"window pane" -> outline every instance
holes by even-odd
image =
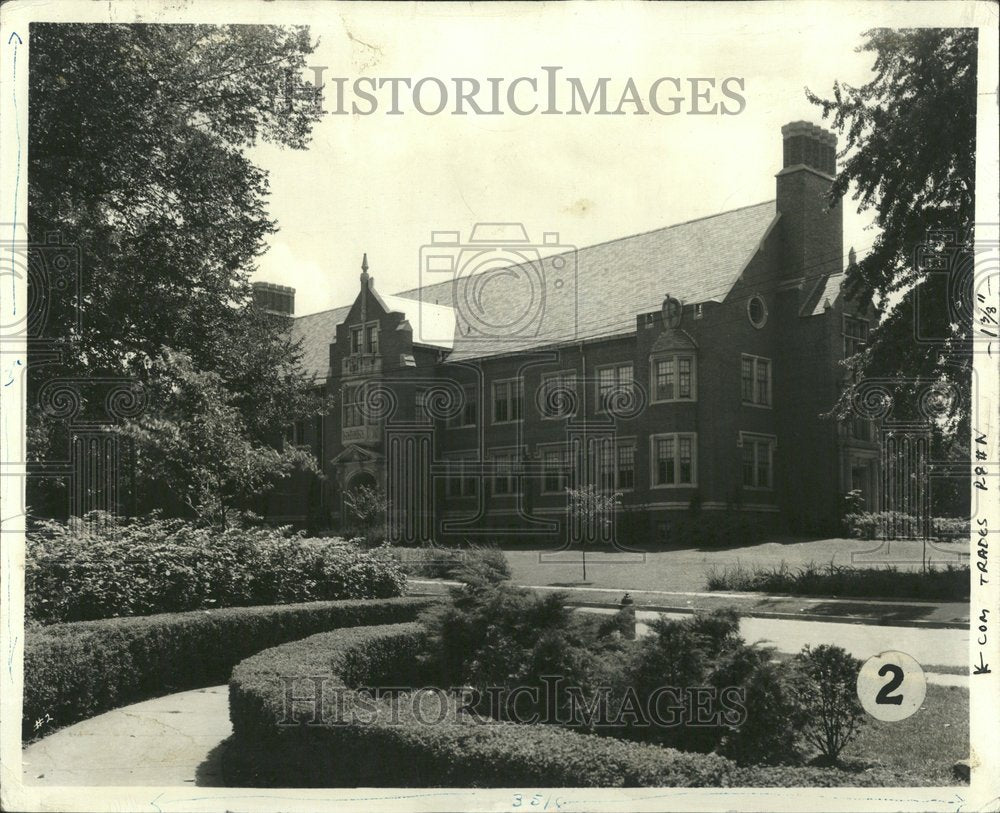
[[[376,353],[378,349],[378,335],[377,326],[373,325],[366,328],[366,353]]]
[[[621,489],[634,488],[634,460],[635,450],[634,446],[628,445],[618,446],[618,480],[617,487]]]
[[[753,487],[755,483],[754,480],[755,474],[754,451],[754,444],[746,439],[743,444],[742,453],[742,477],[743,485],[749,487]]]
[[[501,422],[509,420],[508,403],[508,384],[504,383],[494,384],[494,422]]]
[[[658,361],[656,364],[656,396],[657,400],[668,400],[673,398],[674,370],[674,365],[672,359]]]
[[[670,439],[661,439],[657,441],[657,484],[673,484],[675,480],[674,475],[674,441],[671,437]]]
[[[753,402],[753,359],[745,356],[742,359],[741,373],[742,387],[742,400],[745,402]]]
[[[362,329],[359,327],[351,329],[351,350],[353,354],[359,354],[361,351]]]
[[[512,382],[510,386],[511,394],[511,420],[520,420],[523,413],[523,382],[519,378],[516,382]]]
[[[678,361],[678,397],[684,399],[691,399],[691,359],[687,358],[680,358]]]
[[[770,446],[765,442],[761,442],[757,444],[757,485],[760,487],[771,487],[770,464]]]
[[[678,483],[692,483],[692,444],[690,438],[680,438],[678,443],[679,447],[680,474]]]
[[[769,394],[770,362],[763,359],[758,359],[756,367],[757,373],[757,394],[756,403],[764,405],[768,405],[770,401]]]
[[[471,391],[466,391],[466,399],[464,409],[464,425],[475,425],[477,422],[477,403],[475,399],[475,393]]]

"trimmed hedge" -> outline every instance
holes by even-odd
[[[736,770],[733,762],[714,754],[697,754],[580,733],[550,725],[522,725],[476,720],[458,713],[454,698],[441,705],[441,694],[429,699],[423,722],[420,705],[388,699],[375,701],[353,690],[360,686],[424,686],[420,658],[424,634],[418,623],[336,630],[262,652],[235,666],[230,684],[230,711],[235,736],[224,760],[228,783],[240,785],[318,787],[392,786],[397,787],[459,786],[501,787],[508,786],[726,786]],[[284,725],[287,677],[323,678],[322,724],[307,724],[313,713],[312,703],[299,708],[300,723]],[[312,693],[313,682],[303,681],[294,687],[296,696]],[[367,719],[353,720],[351,710],[361,710]]]
[[[424,598],[393,598],[378,600],[354,600],[211,610],[60,624],[26,629],[24,664],[25,687],[22,737],[29,740],[54,729],[125,704],[176,691],[226,682],[235,663],[262,649],[332,628],[410,621],[435,601]]]
[[[829,564],[821,566],[813,563],[794,569],[783,563],[776,567],[747,567],[740,565],[720,570],[710,569],[707,578],[707,590],[755,591],[799,595],[874,598],[908,598],[953,601],[968,601],[970,594],[970,572],[968,566],[949,565],[924,571],[899,569],[891,565],[876,567],[859,567]]]
[[[366,551],[340,538],[304,538],[290,533],[290,528],[257,527],[220,529],[197,526],[186,520],[157,517],[119,518],[95,512],[84,521],[38,521],[27,535],[25,586],[26,617],[46,623],[79,621],[192,610],[350,599],[386,598],[403,594],[406,576],[387,548]]]

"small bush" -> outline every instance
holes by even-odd
[[[824,758],[832,764],[836,763],[842,750],[857,734],[863,719],[863,709],[857,696],[856,684],[862,661],[850,655],[840,646],[822,645],[813,649],[807,645],[793,660],[797,672],[796,689],[803,707],[808,724],[804,732],[806,739],[820,751]]]
[[[867,568],[831,564],[820,566],[813,562],[794,570],[783,564],[769,568],[737,566],[710,570],[707,577],[707,589],[847,597],[932,599],[950,601],[968,601],[970,593],[969,567],[949,565],[924,571],[901,570],[891,565]]]
[[[26,617],[50,623],[233,606],[246,606],[357,598],[383,598],[402,594],[406,576],[384,548],[367,552],[339,538],[319,539],[291,535],[288,530],[262,527],[221,530],[196,526],[184,520],[154,517],[117,520],[104,514],[70,524],[44,520],[27,535],[25,587]]]
[[[434,602],[430,599],[396,598],[377,601],[347,601],[229,609],[59,624],[30,628],[25,632],[23,734],[26,740],[106,710],[166,693],[226,682],[234,664],[263,648],[332,628],[411,620]]]
[[[465,548],[451,548],[435,546],[397,550],[393,553],[401,560],[404,571],[410,576],[465,581],[470,579],[497,582],[509,580],[512,574],[509,564],[502,550],[495,546],[481,545],[471,545]]]

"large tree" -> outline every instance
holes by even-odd
[[[268,173],[248,160],[247,149],[263,140],[295,149],[304,148],[321,110],[306,94],[289,94],[314,48],[307,28],[262,26],[45,24],[31,26],[29,141],[29,244],[67,245],[79,264],[57,266],[51,247],[36,252],[50,277],[31,277],[32,296],[47,299],[43,334],[29,339],[29,425],[34,458],[58,457],[66,445],[66,427],[39,404],[36,395],[51,378],[127,377],[155,387],[156,361],[167,347],[188,357],[196,371],[212,372],[233,397],[226,402],[241,412],[240,430],[252,444],[274,438],[292,420],[318,408],[308,397],[309,383],[298,370],[298,347],[288,339],[288,322],[264,317],[252,308],[249,279],[268,236],[277,226],[267,213]],[[153,415],[159,406],[149,398],[146,409]]]
[[[856,383],[872,378],[893,380],[894,414],[898,419],[918,415],[921,393],[929,383],[956,397],[937,400],[948,434],[967,436],[970,403],[971,333],[971,254],[962,244],[971,240],[974,226],[977,80],[977,29],[868,30],[859,51],[874,54],[873,79],[858,88],[835,82],[832,98],[821,98],[807,90],[807,95],[845,138],[844,161],[831,192],[837,202],[851,191],[860,212],[870,212],[879,231],[869,252],[847,270],[847,293],[865,303],[874,299],[884,314],[863,352],[848,360]],[[841,406],[847,412],[854,392],[849,387]]]

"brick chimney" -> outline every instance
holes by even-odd
[[[283,316],[294,316],[294,310],[295,288],[264,282],[252,282],[254,301],[258,308],[268,313]]]
[[[782,277],[787,281],[803,281],[806,286],[826,273],[837,273],[843,269],[843,209],[839,204],[831,208],[827,196],[836,173],[836,135],[806,121],[796,121],[782,127],[783,147],[783,167],[776,177],[776,206],[781,216],[780,227],[783,245]]]

